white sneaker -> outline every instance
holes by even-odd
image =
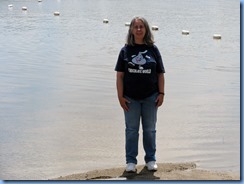
[[[146,162],[146,166],[149,171],[157,171],[158,166],[157,165],[155,161],[151,161],[147,163]]]
[[[128,163],[126,167],[126,172],[136,172],[136,164],[132,163]]]

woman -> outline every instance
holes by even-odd
[[[127,36],[127,42],[120,52],[115,69],[117,72],[116,81],[118,98],[121,106],[124,110],[126,129],[126,172],[136,172],[136,168],[138,151],[138,146],[140,119],[142,124],[143,134],[143,145],[145,153],[144,159],[148,170],[152,171],[156,171],[157,167],[155,154],[156,150],[156,126],[157,110],[159,106],[161,106],[164,100],[164,75],[165,71],[160,52],[154,44],[153,36],[148,23],[143,17],[136,17],[132,19]]]

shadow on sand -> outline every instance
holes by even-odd
[[[155,171],[148,171],[146,165],[139,173],[135,172],[136,173],[129,173],[125,171],[123,173],[120,177],[119,175],[119,178],[127,180],[160,180],[160,177],[158,177],[154,176],[154,172],[157,172]]]

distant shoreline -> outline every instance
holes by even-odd
[[[125,173],[124,167],[99,170],[90,171],[85,173],[81,173],[65,176],[61,176],[57,178],[51,179],[49,180],[149,180],[147,181],[154,180],[240,180],[240,175],[236,173],[222,172],[202,170],[197,169],[195,163],[190,162],[188,163],[158,163],[158,171],[152,172],[148,171],[144,165],[137,166],[137,173]]]

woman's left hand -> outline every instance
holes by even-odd
[[[155,100],[157,108],[158,107],[160,107],[163,103],[164,99],[164,95],[163,94],[159,94],[156,100]]]

